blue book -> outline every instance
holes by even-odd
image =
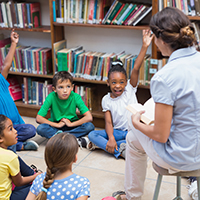
[[[117,25],[119,25],[124,18],[133,6],[133,4],[130,4],[124,12],[117,22]]]
[[[33,47],[29,48],[26,52],[27,52],[27,56],[28,68],[28,73],[33,73],[33,69],[34,69],[32,65],[33,65],[32,52],[32,50],[36,48],[37,47]]]
[[[27,26],[28,24],[28,28],[32,28],[33,26],[31,22],[31,18],[30,9],[30,3],[26,3],[27,13],[27,24],[28,22]]]
[[[55,0],[52,1],[53,13],[53,22],[56,22],[56,7]]]
[[[95,0],[94,8],[93,19],[93,23],[96,23],[96,19],[97,7],[98,0]]]
[[[36,105],[36,81],[32,81],[32,104]]]
[[[43,103],[43,83],[39,82],[38,86],[39,98],[39,105],[41,106]]]
[[[31,82],[31,78],[27,78],[28,86],[28,104],[32,104],[32,94],[31,87],[32,83]]]

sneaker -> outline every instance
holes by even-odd
[[[126,143],[121,143],[120,145],[119,152],[120,152],[122,157],[125,159],[126,153]]]
[[[188,195],[193,199],[191,200],[198,200],[198,196],[197,185],[197,181],[195,181],[190,184],[192,185],[189,185]]]
[[[31,140],[24,142],[23,143],[23,149],[26,150],[32,150],[36,151],[37,150],[39,146],[35,141]]]
[[[94,150],[97,146],[92,143],[88,138],[89,137],[80,137],[82,138],[77,138],[78,143],[82,150],[83,147],[89,150]]]

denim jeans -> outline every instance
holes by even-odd
[[[18,141],[16,145],[13,145],[8,148],[9,149],[15,151],[13,152],[19,151],[21,150],[23,143],[24,142],[29,139],[35,136],[36,132],[36,128],[33,125],[29,124],[19,124],[17,125],[13,125],[14,129],[18,130],[17,131],[18,137]]]
[[[91,132],[90,132],[88,136],[89,138],[89,140],[102,149],[106,151],[106,147],[108,140],[108,136],[105,130],[96,130]],[[113,130],[113,135],[115,138],[118,148],[119,151],[120,144],[122,143],[126,143],[126,139],[127,131],[128,130],[124,131],[116,129]],[[120,152],[115,149],[114,154],[114,155],[117,159],[121,153]]]
[[[58,128],[53,127],[48,124],[40,124],[37,128],[37,133],[43,137],[50,138],[56,134],[59,131],[67,132],[74,135],[76,138],[81,137],[86,135],[90,132],[94,130],[95,127],[94,126],[91,122],[88,122],[76,127],[69,127],[65,126],[61,128],[58,129]]]

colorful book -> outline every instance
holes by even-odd
[[[36,3],[30,3],[30,10],[31,22],[33,26],[33,28],[36,28],[41,27],[41,18],[40,3],[38,2]]]
[[[13,78],[8,78],[7,81],[8,81],[10,85],[9,86],[9,91],[11,96],[13,100],[14,101],[22,99],[22,91],[19,83],[16,77],[11,77]]]

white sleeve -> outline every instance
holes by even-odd
[[[111,94],[108,94],[104,96],[101,103],[102,105],[102,111],[105,112],[109,110],[110,110],[109,103],[110,102],[108,96],[109,95]]]

